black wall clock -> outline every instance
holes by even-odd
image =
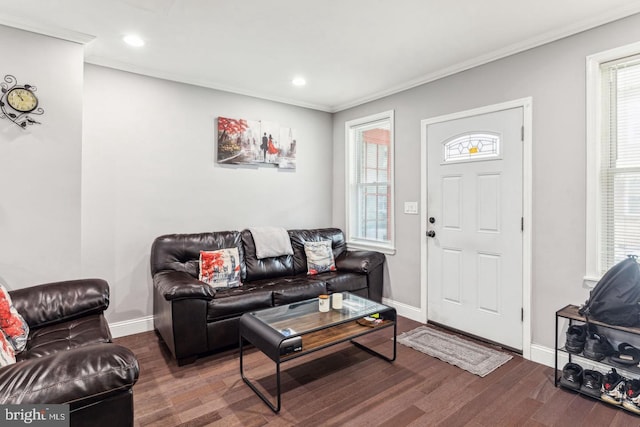
[[[28,125],[41,124],[31,117],[35,115],[42,115],[44,111],[38,104],[38,99],[35,94],[37,87],[28,84],[18,85],[15,77],[11,75],[5,75],[3,82],[0,82],[0,119],[6,118],[24,130]]]

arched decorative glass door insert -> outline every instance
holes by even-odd
[[[486,132],[471,132],[456,136],[443,142],[443,163],[449,163],[482,160],[486,160],[490,158],[501,158],[501,135],[484,131]]]

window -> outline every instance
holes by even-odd
[[[640,43],[588,57],[588,82],[589,86],[587,116],[588,123],[587,230],[587,279],[596,280],[613,265],[629,255],[640,255]]]
[[[393,110],[359,119],[346,122],[346,186],[346,195],[347,243],[352,247],[367,249],[376,249],[390,253],[394,251],[393,218]]]
[[[449,140],[444,142],[443,147],[443,159],[444,163],[461,162],[465,161],[486,160],[489,158],[499,158],[500,152],[500,135],[492,133],[468,133],[454,137]]]

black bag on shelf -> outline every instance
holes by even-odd
[[[579,309],[579,313],[589,319],[600,321],[608,324],[620,326],[640,326],[640,268],[634,255],[629,257],[610,268],[591,291],[589,298],[583,306]]]

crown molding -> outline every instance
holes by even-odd
[[[640,13],[640,5],[636,1],[635,4],[615,9],[594,19],[579,21],[572,25],[559,30],[548,32],[515,44],[510,45],[502,49],[497,50],[422,76],[416,79],[400,84],[388,89],[365,96],[343,104],[331,106],[330,112],[335,113],[401,92],[461,72],[510,56],[553,42],[569,37],[594,28],[609,23]]]
[[[85,63],[96,65],[156,78],[218,90],[231,93],[301,107],[331,113],[330,107],[326,105],[309,103],[294,99],[266,95],[253,91],[249,91],[234,87],[222,85],[216,82],[164,71],[160,70],[143,67],[122,61],[118,61],[94,55],[89,55],[85,57]]]
[[[602,25],[640,13],[640,2],[635,1],[630,4],[612,10],[595,18],[579,21],[563,29],[549,32],[486,54],[450,66],[402,83],[381,91],[371,93],[348,102],[333,105],[312,103],[294,99],[263,94],[258,92],[224,85],[214,81],[171,73],[160,70],[151,69],[92,55],[88,51],[84,62],[88,63],[154,77],[267,100],[330,113],[335,113],[411,89],[443,78],[464,71],[549,43],[559,40]],[[94,40],[95,36],[67,29],[10,16],[0,13],[0,24],[11,27],[85,45]]]
[[[5,15],[0,13],[0,25],[6,26],[35,33],[84,45],[88,44],[95,39],[95,36],[67,29],[46,24],[37,23],[12,16]]]

